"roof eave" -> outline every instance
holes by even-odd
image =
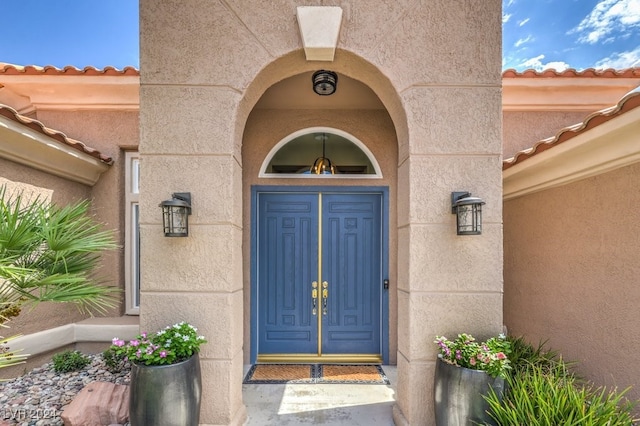
[[[503,171],[503,200],[507,200],[566,184],[611,171],[640,161],[640,108],[634,108],[549,149],[528,158],[524,161],[512,165]]]
[[[79,183],[91,186],[96,184],[101,174],[110,168],[108,164],[90,155],[62,143],[55,139],[5,117],[0,114],[0,157],[18,163]]]

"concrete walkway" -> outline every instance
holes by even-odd
[[[393,426],[392,409],[395,402],[397,373],[396,366],[382,366],[392,385],[311,384],[298,384],[276,385],[259,384],[243,385],[243,398],[247,411],[246,426],[291,425],[376,426]]]

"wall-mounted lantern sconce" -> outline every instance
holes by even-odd
[[[184,237],[188,236],[188,216],[191,215],[191,194],[188,192],[182,192],[178,193],[172,193],[172,200],[166,200],[160,203],[163,213],[163,225],[165,237]]]
[[[323,96],[327,96],[333,94],[336,90],[338,77],[335,72],[323,70],[318,70],[320,71],[315,72],[312,77],[313,89],[316,94]]]
[[[467,192],[451,192],[452,214],[456,214],[457,231],[457,235],[480,235],[482,232],[482,205],[486,203],[480,198],[471,196],[471,193]]]

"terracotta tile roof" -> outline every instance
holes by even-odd
[[[42,122],[19,114],[16,110],[6,105],[0,104],[0,115],[54,139],[66,145],[91,156],[99,160],[104,163],[109,165],[113,164],[113,159],[88,146],[81,142],[67,137],[64,133],[46,127]]]
[[[133,67],[128,66],[120,70],[114,67],[108,66],[104,68],[100,69],[94,67],[88,66],[81,69],[71,66],[67,66],[61,69],[53,66],[33,66],[31,65],[25,66],[3,63],[0,62],[0,74],[11,75],[85,75],[94,76],[98,75],[121,76],[139,76],[139,70]]]
[[[604,78],[640,78],[640,67],[636,67],[619,70],[613,69],[606,69],[602,70],[598,69],[590,68],[579,71],[573,69],[569,69],[559,72],[553,69],[538,71],[531,69],[520,72],[513,69],[508,69],[502,72],[502,78],[548,78],[552,77],[571,78],[591,78],[595,77]]]
[[[571,139],[612,119],[636,108],[640,107],[640,88],[639,88],[627,94],[614,106],[597,111],[588,115],[583,122],[563,128],[554,136],[540,141],[531,148],[516,153],[514,157],[504,160],[502,169],[503,171],[536,155]]]

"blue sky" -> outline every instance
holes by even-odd
[[[617,68],[640,67],[640,0],[503,0],[503,69],[514,68],[518,70],[554,68],[561,70],[568,68]],[[3,35],[0,45],[0,61],[21,65],[53,65],[61,68],[69,64],[80,68],[87,66],[102,68],[110,65],[120,69],[128,65],[139,68],[138,15],[138,0],[1,0],[1,7]]]
[[[102,68],[109,65],[119,68],[129,65],[139,68],[139,45],[138,0],[0,0],[0,10],[2,34],[0,41],[0,61],[20,65],[51,65],[61,68],[67,65],[83,68],[87,66]]]
[[[569,68],[617,68],[640,67],[640,0],[503,0],[503,69],[514,68],[518,70],[554,68],[558,70]]]

